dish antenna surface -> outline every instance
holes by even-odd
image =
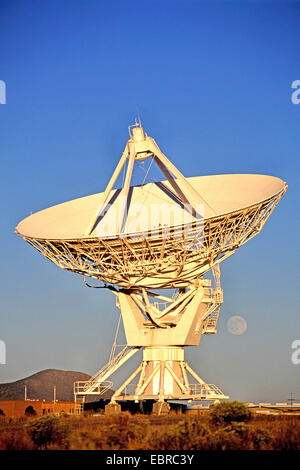
[[[277,177],[251,174],[228,174],[185,178],[161,151],[154,139],[148,136],[139,122],[129,127],[129,138],[121,158],[104,192],[73,200],[54,206],[31,215],[17,225],[16,233],[59,267],[83,275],[85,282],[87,277],[101,280],[116,296],[123,322],[127,345],[117,354],[115,340],[109,362],[88,381],[74,383],[75,398],[101,394],[113,385],[108,378],[139,350],[143,348],[143,360],[138,367],[113,395],[107,410],[120,409],[118,402],[126,400],[142,401],[148,399],[155,400],[154,410],[168,410],[167,399],[216,400],[229,398],[215,385],[206,383],[184,359],[184,346],[198,346],[202,335],[216,333],[216,327],[223,296],[220,284],[220,263],[231,255],[241,246],[260,232],[264,224],[287,189],[286,183]],[[149,159],[149,167],[155,163],[165,177],[161,181],[133,186],[131,181],[135,164]],[[121,188],[114,188],[122,171],[124,176]],[[210,271],[213,275],[214,284],[203,276]],[[175,290],[173,295],[167,294],[171,289]]]

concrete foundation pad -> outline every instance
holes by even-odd
[[[110,403],[105,406],[105,415],[114,415],[120,413],[121,413],[121,405],[117,403]]]
[[[152,413],[152,414],[159,415],[164,415],[169,414],[170,410],[170,406],[167,402],[163,401],[158,401],[153,404]]]

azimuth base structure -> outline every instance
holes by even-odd
[[[113,403],[124,400],[132,400],[136,401],[148,399],[153,399],[157,401],[162,401],[170,399],[187,400],[213,400],[230,398],[222,393],[216,385],[212,384],[206,384],[184,360],[184,348],[176,346],[162,346],[160,347],[145,347],[143,351],[143,361],[133,373],[121,386],[113,395],[111,401]],[[196,383],[191,383],[187,375],[191,375]],[[127,388],[132,386],[132,393],[127,393]],[[137,384],[132,384],[132,380],[139,378]]]
[[[104,192],[65,202],[33,214],[21,221],[16,228],[16,233],[51,261],[61,268],[91,278],[100,280],[116,294],[123,322],[127,345],[116,355],[115,343],[109,362],[87,382],[75,384],[75,397],[91,394],[99,395],[112,386],[109,377],[142,347],[143,359],[140,365],[113,395],[112,406],[117,406],[115,402],[129,399],[137,401],[152,398],[162,403],[168,399],[217,399],[228,398],[214,385],[206,384],[184,360],[184,347],[199,345],[202,334],[215,333],[222,298],[219,264],[259,233],[286,190],[288,184],[275,176],[241,174],[200,176],[185,178],[160,149],[154,139],[146,134],[139,122],[129,128],[129,140]],[[150,160],[142,185],[130,185],[135,164],[143,165],[146,160]],[[153,162],[166,179],[150,183],[144,183]],[[176,296],[171,298],[155,291],[176,289]],[[215,280],[214,288],[204,276],[212,270]],[[122,188],[114,188],[123,173]]]

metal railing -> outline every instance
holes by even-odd
[[[74,383],[74,394],[102,394],[113,386],[113,381],[106,381],[105,379],[111,375],[118,367],[121,362],[124,361],[127,356],[129,357],[135,353],[139,348],[130,347],[126,345],[119,353],[110,359],[108,363],[92,377],[87,381],[83,382],[83,381]]]
[[[89,394],[102,395],[108,390],[112,387],[113,383],[112,381],[107,381],[103,382],[94,384],[94,388],[87,393]],[[86,387],[87,381],[78,381],[74,383],[74,394],[77,395],[83,395],[87,394]]]
[[[214,384],[201,384],[197,383],[195,384],[191,384],[189,385],[192,391],[192,394],[199,395],[203,396],[208,398],[212,396],[224,396],[223,392]]]

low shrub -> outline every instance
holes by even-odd
[[[68,444],[67,437],[70,431],[68,424],[64,423],[59,417],[51,415],[47,415],[34,419],[30,423],[26,425],[27,430],[35,446],[39,449],[47,449],[51,445],[56,445],[60,448],[68,448]]]
[[[220,425],[229,424],[233,422],[246,422],[250,420],[252,416],[251,412],[248,407],[244,404],[240,402],[236,401],[229,402],[223,402],[215,404],[210,407],[209,413],[211,422],[216,425]]]
[[[211,435],[211,433],[207,426],[195,418],[191,419],[186,419],[181,421],[177,424],[174,424],[162,429],[158,432],[154,429],[148,437],[145,449],[158,450],[198,450],[207,448]]]

